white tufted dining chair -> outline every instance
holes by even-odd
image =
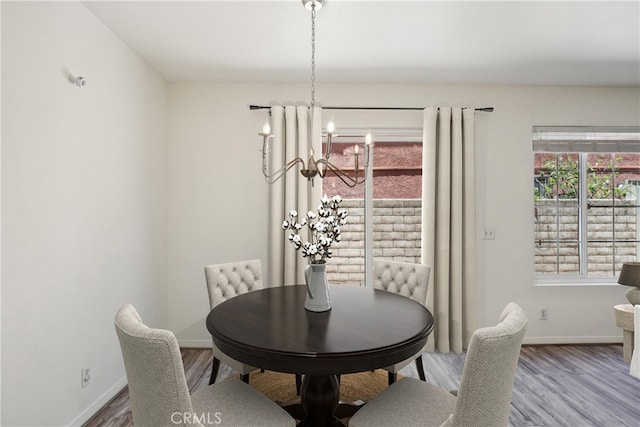
[[[401,295],[410,298],[426,307],[426,300],[431,268],[429,265],[386,260],[374,259],[373,266],[374,288],[383,290]],[[397,372],[410,363],[415,360],[416,365],[420,379],[426,381],[422,360],[422,355],[423,349],[419,353],[403,361],[387,367],[383,368],[388,371],[388,380],[389,386],[397,380]]]
[[[128,304],[119,309],[114,320],[116,332],[120,342],[127,378],[134,424],[138,426],[206,425],[239,426],[267,425],[272,426],[294,426],[296,421],[278,405],[251,387],[235,379],[227,379],[216,384],[200,388],[190,395],[185,376],[181,353],[175,336],[171,331],[150,328],[143,323],[136,309],[132,305]]]
[[[230,263],[214,264],[205,267],[205,274],[211,309],[230,298],[245,293],[263,288],[261,260],[255,259]],[[215,382],[221,361],[239,373],[244,382],[249,383],[249,374],[258,368],[237,361],[226,355],[212,342],[213,362],[210,384]],[[300,374],[295,375],[297,395],[300,395],[302,378]]]
[[[263,288],[261,259],[249,260],[229,263],[213,264],[205,267],[205,275],[210,305],[211,310],[219,304],[235,296]],[[213,366],[210,380],[210,384],[214,383],[216,379],[221,361],[239,373],[243,381],[249,383],[249,373],[258,368],[239,362],[226,355],[212,342],[213,356]]]
[[[496,326],[478,329],[473,334],[466,354],[461,381],[457,396],[437,386],[411,378],[403,378],[366,403],[349,421],[349,427],[404,426],[437,427],[496,427],[507,426],[511,404],[511,398],[521,347],[527,324],[527,317],[523,310],[515,303],[508,303],[500,317],[500,323]]]

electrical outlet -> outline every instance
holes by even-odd
[[[548,309],[545,305],[544,307],[540,307],[540,312],[539,319],[542,320],[547,320],[548,318]]]
[[[495,229],[492,227],[485,227],[483,231],[483,240],[491,240],[495,239]]]
[[[81,371],[81,388],[85,388],[86,387],[90,384],[91,380],[91,376],[90,369],[88,368],[82,368]]]

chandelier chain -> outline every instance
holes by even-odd
[[[315,77],[316,79],[315,72],[315,25],[316,9],[315,4],[311,4],[311,17],[312,21],[311,30],[311,54],[312,52],[311,59],[311,107],[313,108],[315,105]]]

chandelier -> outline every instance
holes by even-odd
[[[335,135],[335,123],[331,119],[326,126],[326,133],[322,134],[326,137],[326,147],[324,157],[315,158],[313,148],[309,152],[309,158],[306,162],[302,157],[297,157],[289,161],[282,167],[274,171],[268,171],[269,138],[273,138],[268,117],[262,131],[258,135],[263,138],[262,151],[262,171],[266,181],[271,184],[277,181],[296,165],[300,165],[300,172],[307,180],[311,180],[315,177],[325,178],[329,171],[333,172],[343,183],[350,187],[354,187],[365,182],[368,173],[369,159],[372,142],[372,138],[370,132],[365,136],[364,153],[364,165],[361,171],[359,160],[360,147],[356,143],[354,147],[354,173],[351,174],[330,162],[330,158],[332,146],[332,140]],[[311,12],[311,101],[310,106],[313,115],[315,103],[315,24],[316,12],[322,8],[326,0],[302,0],[303,5]]]

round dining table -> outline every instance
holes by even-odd
[[[297,285],[265,288],[233,297],[213,308],[207,317],[206,325],[219,349],[232,358],[243,363],[269,370],[304,375],[301,392],[301,404],[304,412],[299,426],[341,426],[339,416],[344,416],[346,412],[337,413],[339,402],[339,390],[338,375],[375,370],[406,360],[420,352],[433,328],[433,316],[427,308],[411,299],[386,291],[352,285],[330,285],[332,309],[325,312],[311,312],[304,308],[306,286]]]

